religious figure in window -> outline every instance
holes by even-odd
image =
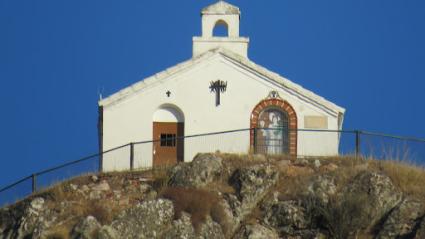
[[[288,133],[288,118],[286,113],[274,108],[270,108],[265,110],[260,114],[258,126],[259,129],[257,133],[257,152],[267,154],[281,154],[288,153],[289,144],[288,143],[289,134]]]

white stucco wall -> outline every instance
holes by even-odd
[[[273,90],[278,91],[281,97],[292,105],[297,114],[299,129],[304,127],[304,116],[323,116],[328,118],[327,129],[338,130],[338,116],[325,111],[311,102],[307,102],[283,87],[251,70],[246,69],[236,62],[217,53],[215,56],[201,62],[177,74],[172,74],[164,79],[151,84],[140,91],[118,102],[105,104],[103,110],[103,149],[107,150],[114,147],[132,142],[152,140],[152,124],[155,117],[170,117],[167,113],[157,109],[165,105],[173,105],[180,109],[184,116],[185,126],[185,135],[224,131],[250,127],[250,119],[253,108]],[[198,152],[212,152],[219,150],[223,152],[248,153],[249,149],[249,131],[222,135],[188,139],[185,143],[185,161],[191,161]],[[334,155],[338,154],[338,133],[320,133],[298,132],[298,155],[313,155],[317,156]],[[129,148],[115,154],[104,155],[104,171],[129,169]],[[135,145],[135,167],[148,167],[152,165],[152,143]],[[217,80],[227,81],[227,91],[221,95],[221,106],[215,107],[215,94],[209,91],[210,82]],[[166,91],[171,91],[171,97],[167,97]],[[175,120],[171,117],[169,121]]]
[[[193,57],[195,57],[210,50],[220,47],[224,48],[240,55],[247,58],[248,56],[249,39],[242,37],[231,38],[213,37],[193,37]]]

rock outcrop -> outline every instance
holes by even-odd
[[[234,239],[278,239],[279,237],[277,233],[271,228],[269,228],[259,224],[254,224],[252,225],[244,225],[239,232],[235,235]]]
[[[219,178],[222,172],[223,168],[222,162],[222,158],[211,154],[198,154],[190,164],[180,164],[172,168],[170,174],[170,178],[169,183],[171,186],[192,187],[198,188],[203,187],[210,183]]]
[[[93,238],[95,234],[101,227],[100,223],[92,216],[88,216],[87,218],[77,224],[73,230],[72,234],[72,238],[75,239],[89,239]]]
[[[421,203],[407,199],[405,199],[395,208],[391,211],[385,220],[378,234],[377,239],[402,238],[407,238],[412,237],[415,231],[415,227],[419,225],[422,214]]]
[[[276,184],[279,174],[275,167],[268,164],[259,164],[257,165],[249,166],[245,168],[239,169],[235,172],[230,180],[230,182],[236,190],[236,196],[238,197],[240,204],[234,208],[237,216],[239,217],[243,217],[249,213],[268,192],[269,189]]]
[[[363,225],[358,225],[364,228],[370,228],[374,226],[394,208],[402,201],[402,194],[399,189],[395,187],[390,178],[381,174],[373,172],[363,171],[354,178],[351,183],[347,185],[344,194],[350,196],[344,198],[364,197],[362,203],[364,203],[361,209],[364,213],[359,214],[362,218],[357,219],[360,221],[364,221]]]
[[[162,199],[147,201],[126,210],[119,215],[117,219],[112,222],[111,227],[118,233],[120,238],[159,238],[165,230],[169,224],[171,224],[174,214],[173,203],[170,201]]]
[[[382,171],[369,169],[367,162],[349,169],[353,171],[346,175],[338,175],[347,172],[343,163],[303,159],[281,163],[275,158],[270,161],[263,156],[253,156],[249,162],[239,161],[229,162],[225,155],[200,154],[190,163],[181,163],[168,170],[157,172],[135,172],[119,174],[89,176],[63,184],[10,206],[0,209],[0,239],[53,238],[109,239],[150,238],[222,239],[231,238],[239,239],[284,238],[298,239],[353,238],[375,238],[379,239],[402,238],[425,238],[425,218],[424,201],[419,197],[406,193],[392,182],[391,178]]]

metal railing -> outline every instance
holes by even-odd
[[[183,155],[184,161],[189,161],[198,153],[216,152],[245,154],[250,153],[275,154],[290,154],[291,145],[296,148],[296,157],[305,157],[347,155],[386,160],[401,160],[425,167],[425,139],[410,137],[405,137],[359,130],[323,130],[301,129],[296,130],[276,128],[263,129],[257,128],[253,128],[192,135],[172,138],[179,144],[184,144],[184,151]],[[155,148],[161,144],[161,140],[150,140],[152,141],[133,142],[98,153],[94,154],[41,171],[34,173],[0,189],[0,206],[14,202],[51,185],[84,174],[105,171],[134,170],[149,169],[153,167]],[[291,140],[290,134],[295,131],[297,136],[295,144]]]

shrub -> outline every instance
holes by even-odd
[[[216,194],[205,190],[199,189],[190,188],[174,187],[170,187],[162,191],[160,195],[162,197],[170,200],[173,202],[175,213],[175,219],[181,218],[182,212],[185,212],[191,214],[191,221],[196,231],[199,231],[200,227],[206,220],[208,215],[216,222],[220,225],[225,233],[227,229],[226,215],[224,209],[220,203],[220,197]]]
[[[317,198],[309,196],[303,198],[303,204],[306,210],[306,218],[309,223],[326,229],[330,234],[331,238],[341,239],[350,238],[359,238],[358,233],[368,225],[367,216],[367,208],[363,205],[367,205],[367,194],[356,194],[346,193],[340,197],[336,196],[330,197],[328,203],[324,204]]]
[[[106,225],[104,224],[109,224],[112,222],[113,218],[113,212],[111,208],[106,204],[102,203],[98,201],[90,201],[82,205],[83,207],[83,215],[84,217],[91,216],[95,217],[101,224]]]
[[[156,191],[160,191],[167,186],[169,180],[168,169],[166,168],[155,168],[150,171],[153,180],[152,185],[152,186]]]

